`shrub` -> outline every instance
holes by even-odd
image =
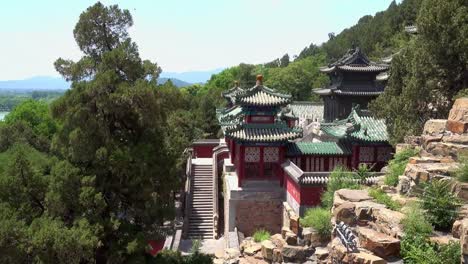
[[[395,155],[393,159],[389,162],[388,167],[388,172],[385,178],[385,184],[392,186],[396,186],[398,183],[398,177],[402,175],[403,175],[406,166],[409,160],[409,158],[414,156],[418,154],[419,150],[420,149],[414,149],[408,148],[396,154]]]
[[[459,242],[451,242],[446,245],[439,245],[430,243],[428,240],[421,237],[412,237],[410,240],[409,237],[404,237],[401,243],[401,254],[404,259],[404,263],[413,264],[438,264],[442,263],[447,264],[455,264],[460,263],[461,254],[461,250]]]
[[[321,198],[322,204],[325,208],[331,208],[333,204],[334,191],[341,189],[359,189],[360,185],[355,181],[355,178],[351,172],[340,166],[337,166],[330,174],[328,183],[327,184],[326,191],[323,193]]]
[[[212,257],[208,255],[197,252],[191,254],[187,256],[182,256],[180,251],[162,250],[153,258],[147,261],[146,263],[150,263],[161,264],[161,263],[168,264],[212,264],[213,262]]]
[[[370,188],[368,192],[370,196],[376,200],[379,203],[386,205],[389,209],[394,210],[399,210],[401,209],[401,205],[397,202],[391,199],[391,197],[385,193],[385,192],[380,189],[374,188]]]
[[[468,153],[465,151],[460,154],[459,154],[458,158],[460,162],[461,166],[455,171],[455,175],[457,179],[461,182],[468,182]]]
[[[270,233],[267,231],[263,229],[262,229],[255,231],[255,233],[253,234],[253,238],[255,242],[261,242],[270,238]]]
[[[354,169],[355,174],[357,179],[364,180],[369,177],[372,167],[370,167],[366,164],[362,163],[360,164],[359,164],[357,169]]]
[[[450,229],[458,214],[458,210],[461,205],[460,200],[452,193],[451,188],[451,182],[443,180],[437,181],[433,181],[424,185],[424,191],[421,197],[422,202],[421,204],[422,208],[426,211],[426,215],[429,222],[437,228],[445,230]]]
[[[403,229],[406,236],[416,236],[426,238],[433,232],[433,228],[430,222],[428,222],[419,204],[420,203],[411,203],[408,207],[404,208],[404,212],[406,213],[405,217],[402,221]]]
[[[318,233],[323,240],[328,239],[331,235],[332,229],[331,218],[331,214],[330,210],[324,208],[317,207],[306,210],[304,218],[299,221],[303,227],[313,227]]]

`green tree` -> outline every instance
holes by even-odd
[[[328,82],[328,77],[319,72],[319,67],[325,63],[325,56],[322,52],[322,54],[295,61],[291,63],[286,67],[269,69],[265,77],[265,84],[270,87],[286,93],[290,93],[293,97],[294,100],[311,100],[316,101],[320,100],[317,95],[311,93],[313,88],[321,87]]]
[[[77,62],[61,59],[55,61],[55,67],[65,78],[73,80],[72,87],[64,96],[52,104],[52,114],[63,124],[54,140],[54,149],[72,165],[77,167],[83,175],[90,175],[81,179],[81,184],[87,184],[79,198],[89,202],[91,196],[99,197],[94,203],[103,203],[104,208],[97,206],[89,206],[85,211],[90,224],[99,226],[99,239],[101,246],[96,248],[96,262],[123,262],[135,255],[141,255],[146,247],[146,239],[154,238],[154,230],[167,219],[173,217],[173,200],[172,191],[179,185],[174,173],[175,160],[169,154],[164,137],[165,114],[156,87],[156,81],[161,70],[155,63],[141,60],[135,43],[130,39],[127,30],[133,23],[130,13],[115,6],[105,7],[99,2],[82,13],[73,33],[78,45],[85,55]],[[69,173],[67,181],[66,189],[77,183],[75,173]],[[59,205],[55,210],[59,212],[63,209]],[[62,194],[58,194],[50,199],[57,199]]]
[[[386,119],[392,144],[400,142],[404,136],[417,134],[421,132],[424,122],[431,118],[446,118],[454,98],[458,92],[468,86],[468,4],[462,0],[425,0],[422,4],[417,21],[419,33],[400,54],[396,55],[392,63],[391,75],[384,93],[369,106],[379,117]]]

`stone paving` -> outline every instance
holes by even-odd
[[[200,252],[206,254],[213,255],[217,257],[223,257],[224,253],[225,243],[224,237],[222,237],[218,239],[211,239],[201,240],[201,243]],[[187,254],[191,252],[192,247],[193,243],[193,240],[181,240],[180,244],[179,249],[183,254]]]

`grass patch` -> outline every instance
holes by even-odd
[[[423,211],[419,203],[413,201],[409,206],[404,208],[405,217],[402,221],[403,229],[406,235],[416,236],[420,236],[426,238],[433,232],[433,228],[430,222],[426,219]]]
[[[368,192],[371,197],[375,199],[378,203],[384,204],[389,209],[397,211],[401,209],[401,205],[397,202],[393,200],[392,200],[390,196],[380,189],[374,188],[370,188]]]
[[[270,238],[270,233],[267,231],[263,229],[262,229],[255,231],[255,233],[253,234],[253,238],[255,242],[261,242]]]
[[[311,227],[315,229],[323,240],[328,239],[331,235],[332,229],[331,218],[331,214],[330,210],[324,208],[317,207],[306,210],[304,218],[300,219],[300,224],[304,227]]]
[[[398,183],[398,177],[402,175],[403,175],[405,169],[410,157],[416,156],[419,152],[419,149],[412,149],[408,148],[396,154],[395,155],[393,159],[389,162],[388,167],[388,172],[385,178],[385,184],[392,186],[396,186]]]

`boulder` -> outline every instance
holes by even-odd
[[[369,224],[372,228],[389,236],[397,238],[401,238],[403,234],[401,223],[405,216],[403,213],[385,208],[374,208],[372,211],[372,216],[375,222],[369,222]]]
[[[253,256],[258,252],[261,250],[261,244],[251,241],[248,243],[244,243],[245,239],[241,244],[241,250],[244,254],[249,256]]]
[[[275,245],[276,247],[280,249],[284,246],[288,244],[286,242],[283,238],[281,234],[276,234],[272,236],[271,235],[270,239]]]
[[[284,239],[286,234],[288,232],[292,232],[289,227],[285,226],[283,226],[281,230],[281,234]]]
[[[424,126],[423,133],[423,134],[430,135],[435,135],[444,133],[446,129],[447,120],[443,119],[431,119],[427,121],[426,122]]]
[[[380,189],[386,193],[396,193],[397,191],[397,189],[395,187],[387,185],[382,185],[381,184]]]
[[[403,175],[398,177],[399,181],[397,187],[397,189],[398,193],[403,194],[405,194],[409,192],[411,185],[411,179],[408,177]]]
[[[310,227],[306,228],[303,228],[302,233],[305,243],[305,244],[310,246],[315,247],[322,245],[322,240],[319,234],[314,228]]]
[[[455,133],[461,133],[459,134],[466,132],[468,127],[468,98],[460,98],[455,101],[455,102],[450,111],[447,123],[447,130],[448,130]]]
[[[435,156],[444,157],[449,157],[454,160],[458,160],[458,153],[462,152],[467,151],[468,147],[468,145],[454,143],[440,142],[431,142],[426,146],[425,150],[431,154]]]
[[[274,256],[273,255],[273,250],[274,250],[276,246],[275,245],[272,241],[268,240],[266,240],[261,242],[261,247],[262,257],[267,260],[272,261],[273,261]]]
[[[452,132],[460,134],[465,133],[468,131],[468,122],[456,121],[448,120],[447,125],[447,130]]]
[[[346,202],[342,204],[335,208],[333,212],[336,223],[343,222],[348,225],[352,226],[356,225],[356,223],[355,204],[350,202]]]
[[[292,215],[291,215],[289,220],[290,226],[290,230],[297,235],[299,234],[299,216],[295,214],[294,214]]]
[[[365,248],[380,257],[386,258],[392,256],[399,256],[400,252],[400,240],[369,228],[365,227],[358,227],[357,231],[361,247]]]
[[[240,249],[234,248],[226,248],[224,252],[224,259],[227,260],[231,259],[235,259],[239,258],[241,254],[239,250]]]
[[[359,190],[345,189],[341,189],[335,192],[335,194],[336,194],[343,200],[351,202],[359,202],[363,201],[372,200],[372,199],[369,195],[367,190]]]
[[[275,248],[273,251],[273,262],[276,263],[282,263],[283,261],[282,255],[281,252],[282,249]]]
[[[404,175],[410,178],[417,184],[428,181],[436,176],[450,176],[452,172],[458,168],[458,164],[454,163],[421,163],[419,164],[407,164],[405,170]]]
[[[359,225],[363,225],[367,224],[368,221],[372,221],[373,217],[372,215],[372,211],[376,208],[385,208],[385,205],[371,201],[363,201],[365,202],[360,202],[354,203],[355,205],[355,212],[357,221]]]
[[[451,242],[457,242],[460,240],[456,238],[455,238],[450,234],[448,235],[437,235],[429,237],[429,240],[433,243],[440,245],[446,245],[450,243]]]
[[[369,253],[363,252],[357,252],[359,253],[355,253],[351,254],[350,258],[349,258],[351,262],[348,263],[370,264],[385,264],[388,262],[383,259],[375,255]]]
[[[400,143],[396,145],[395,149],[395,153],[397,154],[402,151],[408,149],[412,149],[416,146],[406,143]]]
[[[442,142],[448,143],[463,144],[468,145],[468,134],[452,134],[448,135],[444,135],[442,138]]]
[[[289,245],[297,245],[297,235],[295,233],[291,232],[286,232],[285,235],[284,240],[285,238],[286,243]]]
[[[329,252],[330,258],[339,263],[344,259],[347,254],[347,250],[345,246],[343,245],[339,239],[340,238],[334,238],[328,246],[329,248]]]
[[[465,218],[468,218],[468,204],[465,204],[463,205],[459,208],[458,213],[457,219],[462,220]]]
[[[288,245],[287,245],[282,249],[281,254],[284,262],[288,262],[299,263],[305,262],[307,257],[308,249],[307,247],[296,246]]]
[[[462,221],[460,220],[456,220],[452,226],[451,233],[454,238],[459,238],[461,237]]]
[[[328,248],[324,247],[316,247],[315,250],[314,254],[318,263],[326,261],[329,255],[329,251]]]
[[[462,254],[467,255],[468,255],[468,219],[464,219],[462,220],[461,229],[460,242],[462,250]]]
[[[441,162],[441,158],[433,157],[410,157],[408,163],[413,164],[430,163],[439,163]]]
[[[466,202],[468,202],[468,183],[457,182],[455,186],[455,192],[457,196],[458,197]]]

